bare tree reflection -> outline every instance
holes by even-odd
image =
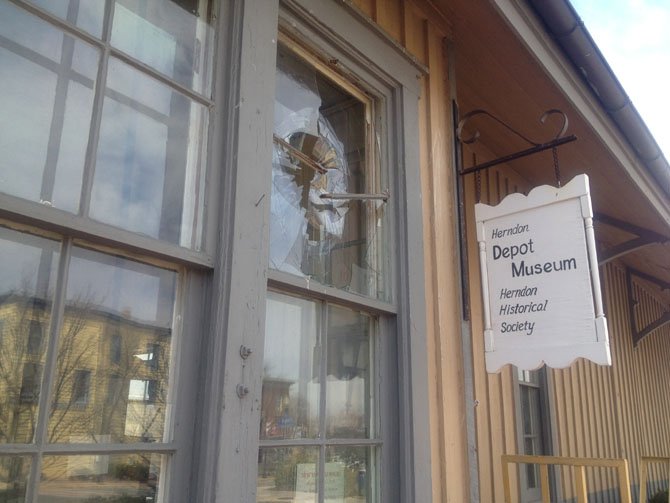
[[[100,308],[101,304],[90,297],[71,300],[65,308],[58,343],[56,365],[48,410],[46,435],[48,443],[102,443],[153,442],[162,440],[166,406],[171,330],[133,319],[130,315]],[[34,289],[26,288],[24,292],[13,291],[0,297],[0,443],[29,443],[36,434],[40,396],[47,391],[42,385],[47,352],[51,305],[49,301],[26,294]],[[41,475],[46,479],[94,477],[139,476],[147,484],[150,477],[148,460],[136,459],[133,466],[124,461],[118,466],[111,466],[108,456],[72,456],[68,458],[45,456]],[[3,464],[1,476],[7,480],[20,479],[28,459],[17,457]]]

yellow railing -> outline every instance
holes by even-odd
[[[502,455],[503,473],[503,483],[505,503],[513,503],[511,499],[510,478],[509,464],[538,464],[540,469],[541,494],[543,503],[550,503],[548,465],[558,465],[571,466],[575,477],[575,492],[578,503],[587,503],[586,467],[602,467],[615,468],[618,475],[620,498],[620,503],[632,503],[630,488],[629,473],[627,460],[623,459],[572,458],[568,457],[548,456],[513,455]]]
[[[670,457],[641,456],[640,459],[640,496],[639,503],[647,503],[647,482],[648,476],[649,464],[654,463],[667,463],[670,467]],[[669,497],[669,503],[670,501],[670,496]]]

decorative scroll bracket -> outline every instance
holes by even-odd
[[[640,341],[652,332],[670,322],[670,312],[666,311],[657,319],[641,329],[638,329],[635,307],[638,302],[634,297],[634,293],[632,277],[636,276],[644,280],[652,282],[660,286],[663,290],[670,289],[670,284],[661,281],[654,277],[640,271],[627,267],[626,270],[626,277],[629,306],[629,311],[630,325],[634,348],[638,345]]]
[[[605,250],[599,254],[600,260],[599,265],[603,265],[617,258],[635,251],[639,249],[650,245],[670,243],[670,238],[661,234],[655,232],[609,216],[601,213],[595,213],[595,220],[600,223],[613,227],[633,235],[636,237]]]
[[[607,249],[600,253],[600,266],[627,254],[632,253],[644,247],[656,244],[665,244],[670,243],[670,239],[666,236],[601,213],[595,213],[596,222],[616,228],[630,234],[635,237]],[[653,331],[670,322],[670,312],[665,312],[657,319],[641,329],[638,329],[637,317],[635,307],[638,301],[635,299],[632,278],[634,276],[658,286],[664,291],[670,289],[670,283],[644,272],[626,266],[626,276],[628,299],[630,327],[634,346]]]
[[[563,118],[561,128],[555,136],[546,142],[535,142],[513,128],[504,121],[485,110],[481,109],[476,109],[464,115],[459,122],[457,128],[457,135],[458,141],[464,144],[471,144],[476,142],[481,135],[478,129],[472,135],[465,137],[464,132],[465,127],[472,118],[483,115],[491,119],[501,125],[516,136],[520,138],[530,145],[529,148],[503,156],[493,160],[478,164],[468,168],[460,169],[459,174],[464,175],[481,171],[503,163],[509,162],[547,150],[551,149],[555,149],[563,145],[577,140],[577,136],[571,135],[565,136],[569,123],[566,114],[557,109],[550,109],[543,114],[540,119],[540,123],[544,124],[549,116],[555,115],[559,115]]]

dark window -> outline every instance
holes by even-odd
[[[107,401],[108,404],[116,404],[121,397],[122,390],[123,380],[121,376],[115,375],[111,375],[108,382]]]
[[[87,370],[78,370],[75,372],[72,390],[71,401],[73,405],[83,406],[87,404],[89,400],[90,376],[91,372]]]
[[[156,343],[148,344],[147,351],[147,358],[146,363],[148,367],[154,370],[158,369],[158,362],[160,351],[160,345]]]
[[[23,367],[23,373],[20,394],[20,403],[37,403],[39,396],[42,366],[40,364],[30,363],[26,363]]]
[[[27,350],[29,354],[35,355],[39,354],[41,349],[43,337],[43,331],[42,322],[35,320],[31,320],[29,326]]]
[[[122,346],[121,337],[118,333],[113,333],[110,339],[110,362],[114,364],[119,364],[121,359],[121,350]]]

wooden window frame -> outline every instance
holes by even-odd
[[[519,453],[523,454],[525,450],[523,424],[523,413],[521,399],[521,387],[525,386],[539,390],[540,408],[540,419],[542,426],[541,442],[545,451],[542,455],[553,455],[556,450],[555,434],[556,428],[555,408],[551,393],[553,378],[551,370],[546,367],[531,371],[522,370],[514,367],[513,375],[516,431],[517,437],[517,448]],[[535,491],[529,491],[525,489],[527,485],[524,465],[519,465],[518,475],[519,479],[519,488],[521,501],[528,501],[528,497],[533,501],[539,497],[540,491],[539,483]],[[551,500],[560,500],[559,470],[550,468],[549,472]],[[525,374],[532,372],[537,378],[537,382],[526,381]],[[520,372],[524,374],[524,380],[519,378]]]
[[[205,204],[200,231],[203,237],[199,250],[183,247],[179,245],[96,221],[89,217],[66,211],[8,194],[0,194],[0,214],[7,215],[18,222],[56,230],[93,242],[106,244],[112,247],[131,249],[153,257],[165,259],[200,268],[211,269],[215,263],[216,241],[213,228],[217,213],[217,193],[215,189],[219,179],[218,171],[211,168],[216,165],[209,161],[202,167],[203,175],[207,178]],[[90,45],[100,52],[100,60],[96,72],[95,93],[92,106],[92,120],[87,135],[89,141],[82,176],[82,186],[80,208],[88,214],[92,192],[94,164],[97,148],[90,145],[98,140],[106,87],[108,61],[113,58],[204,107],[211,112],[218,107],[214,95],[206,96],[186,87],[142,62],[111,45],[112,0],[106,0],[102,34],[99,38],[26,0],[7,0],[27,13],[46,21],[64,34]],[[211,144],[212,131],[219,128],[212,126],[210,118],[209,130],[203,133],[208,140],[208,156],[211,162],[213,148]],[[213,93],[228,80],[213,80]],[[217,34],[225,24],[220,16],[216,24]],[[215,54],[219,41],[214,41],[211,49]]]
[[[90,129],[84,129],[89,141],[96,141],[99,132],[108,60],[112,57],[203,106],[210,111],[209,129],[202,132],[207,141],[207,163],[201,167],[205,182],[205,205],[203,213],[201,250],[195,250],[102,223],[80,215],[7,194],[0,194],[0,226],[59,241],[60,260],[53,269],[61,280],[56,289],[49,328],[44,327],[44,339],[49,341],[45,354],[53,355],[42,366],[40,380],[42,384],[40,394],[34,401],[41,411],[49,410],[60,326],[63,321],[66,273],[73,246],[80,246],[106,254],[176,271],[177,276],[169,367],[168,393],[164,441],[153,443],[113,443],[69,444],[40,441],[22,444],[0,444],[0,456],[32,459],[29,480],[36,482],[27,486],[26,502],[37,502],[40,463],[35,461],[45,456],[60,455],[163,454],[171,460],[162,464],[160,501],[193,501],[192,470],[196,453],[194,443],[196,419],[208,406],[199,399],[199,391],[206,378],[200,371],[201,350],[207,342],[209,322],[204,308],[212,283],[214,267],[218,262],[220,211],[224,206],[220,201],[222,171],[219,166],[228,143],[229,124],[225,117],[231,107],[227,100],[231,76],[228,71],[232,5],[235,0],[212,0],[217,13],[212,22],[216,34],[211,50],[215,56],[211,95],[205,95],[186,87],[111,45],[111,0],[106,0],[103,34],[99,38],[45,10],[28,0],[6,0],[31,15],[46,21],[67,35],[91,45],[100,51],[101,59],[97,69],[96,91],[93,106],[94,111]],[[87,148],[82,187],[90,197],[95,149]],[[48,414],[40,414],[36,430],[46,431]],[[92,390],[88,389],[89,402]]]
[[[428,396],[428,386],[422,233],[423,220],[420,194],[418,104],[423,68],[415,64],[398,46],[348,4],[324,0],[233,0],[226,11],[232,22],[228,40],[232,57],[225,71],[233,78],[225,99],[231,105],[223,119],[234,127],[227,129],[223,143],[229,147],[222,157],[223,175],[221,238],[213,278],[208,318],[210,326],[202,374],[207,376],[201,396],[206,405],[201,411],[197,427],[196,449],[200,450],[193,467],[194,501],[255,501],[258,454],[266,291],[270,288],[358,308],[379,316],[380,331],[395,335],[395,343],[381,349],[382,374],[387,377],[396,408],[380,411],[382,433],[396,431],[396,437],[384,441],[384,450],[395,451],[381,462],[381,501],[430,501],[432,497],[431,473],[426,468],[431,460]],[[384,162],[388,163],[394,230],[391,239],[396,252],[392,263],[394,302],[388,303],[320,285],[303,278],[268,269],[269,233],[275,79],[278,30],[322,57],[321,61],[348,80],[359,81],[383,98],[385,120],[381,127]]]

